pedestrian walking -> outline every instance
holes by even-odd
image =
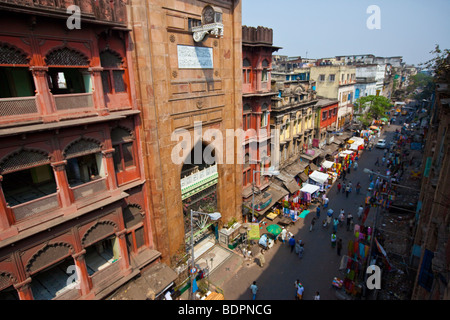
[[[342,193],[345,193],[346,187],[345,181],[342,186]]]
[[[383,155],[382,160],[382,166],[384,166],[386,161],[386,159]]]
[[[294,236],[290,236],[292,237],[289,239],[289,244],[291,248],[291,253],[293,252],[296,242],[294,238]]]
[[[313,229],[316,221],[316,219],[314,216],[311,221],[310,230],[309,229],[310,233]]]
[[[320,212],[321,210],[320,205],[316,207],[316,216],[318,220],[320,217]]]
[[[300,244],[299,253],[298,251],[298,256],[301,260],[302,259],[304,252],[304,245],[302,244]]]
[[[346,198],[348,198],[350,191],[350,187],[348,184],[345,191],[346,193]]]
[[[328,227],[331,223],[332,218],[331,216],[327,216],[326,220],[324,220],[323,227],[328,229]]]
[[[350,230],[353,223],[353,217],[351,213],[348,213],[346,222],[347,226],[347,231],[349,231]]]
[[[356,194],[359,195],[360,194],[361,186],[360,182],[358,182],[356,186]]]
[[[341,254],[342,246],[342,239],[339,239],[337,242],[337,253],[340,257]]]
[[[379,159],[377,156],[377,159],[375,163],[376,166],[379,166]]]
[[[259,260],[260,267],[263,268],[263,267],[265,263],[264,250],[261,250],[261,252],[258,260]]]
[[[335,248],[336,244],[336,234],[334,231],[331,235],[331,244],[332,248]]]
[[[298,297],[298,288],[300,283],[299,279],[297,279],[294,284],[295,292],[295,300],[299,300]]]
[[[297,292],[297,296],[298,300],[302,300],[303,296],[304,288],[302,284],[300,282],[298,285]]]
[[[339,224],[342,225],[345,219],[345,213],[344,209],[342,209],[340,210],[339,219]]]
[[[258,286],[256,285],[256,281],[254,281],[252,285],[251,284],[250,289],[252,293],[252,300],[256,300],[256,295],[258,290]]]
[[[314,300],[320,300],[320,295],[319,291],[317,291],[314,297]]]
[[[354,166],[354,170],[356,171],[358,167],[358,165],[357,161],[355,161]]]
[[[343,169],[342,174],[342,178],[345,183],[346,177],[346,171],[347,170]]]
[[[328,206],[329,200],[326,196],[324,199],[324,203],[323,208],[327,208]]]
[[[341,191],[342,186],[340,182],[339,182],[337,186],[337,193],[340,193]]]
[[[334,218],[333,225],[333,231],[336,232],[337,232],[337,229],[339,224],[339,220],[336,218]]]
[[[283,243],[285,243],[286,239],[287,231],[283,226],[281,233],[281,238]]]

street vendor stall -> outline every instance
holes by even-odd
[[[329,175],[329,184],[332,184],[337,180],[338,176],[337,172],[338,170],[336,163],[329,161],[325,160],[321,165],[321,166],[325,172],[326,173]]]
[[[328,174],[317,171],[313,171],[309,176],[309,183],[312,184],[320,186],[320,190],[322,191],[327,187],[328,183],[329,176]]]
[[[365,142],[363,138],[357,137],[353,137],[347,142],[351,143],[350,148],[348,149],[353,150],[360,150],[364,148],[364,142]]]

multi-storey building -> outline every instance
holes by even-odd
[[[132,53],[138,106],[142,109],[142,129],[145,176],[149,186],[148,202],[151,203],[154,238],[163,261],[175,266],[185,267],[186,257],[191,251],[190,221],[191,211],[220,212],[221,218],[218,223],[209,220],[202,223],[195,216],[194,231],[195,245],[203,248],[194,251],[195,256],[214,244],[218,229],[234,220],[242,221],[242,148],[229,133],[242,128],[242,43],[241,1],[231,0],[214,0],[209,3],[200,0],[188,1],[137,0],[132,2],[128,26],[132,31],[133,46]],[[263,65],[258,64],[258,77],[268,76],[268,69],[264,74]]]
[[[317,96],[320,97],[330,99],[339,99],[339,105],[336,123],[336,130],[342,130],[351,121],[353,113],[353,107],[352,103],[354,99],[355,86],[356,80],[356,67],[351,65],[340,65],[326,64],[324,65],[317,65],[311,68],[311,79],[316,80],[316,86]]]
[[[298,158],[302,154],[311,160],[315,158],[316,148],[313,148],[313,139],[315,136],[315,104],[317,101],[314,89],[315,85],[315,81],[309,80],[279,80],[273,82],[273,91],[279,94],[272,98],[271,128],[277,132],[277,137],[273,140],[274,148],[277,152],[273,157],[274,161],[282,168]]]
[[[0,139],[0,297],[8,299],[100,299],[131,278],[139,274],[141,269],[158,260],[161,254],[155,250],[152,220],[141,150],[141,123],[134,85],[134,68],[131,54],[132,42],[127,26],[126,7],[121,1],[79,1],[80,16],[80,28],[69,28],[65,3],[43,1],[25,1],[15,2],[0,0]]]
[[[450,289],[448,276],[450,271],[450,213],[449,208],[450,200],[450,136],[449,132],[450,124],[450,78],[448,70],[443,78],[437,78],[436,91],[430,110],[431,119],[425,136],[426,142],[423,154],[422,179],[416,218],[417,227],[411,257],[413,265],[417,270],[412,297],[413,300],[448,300]],[[450,58],[447,56],[447,71],[450,64]]]
[[[254,187],[262,190],[268,186],[269,182],[269,178],[261,174],[272,165],[270,160],[271,154],[271,135],[270,124],[271,102],[272,96],[278,94],[271,91],[272,53],[280,48],[273,46],[273,32],[271,28],[258,27],[258,28],[242,26],[242,50],[243,68],[242,79],[243,129],[246,133],[244,139],[243,197],[243,201],[249,201]]]

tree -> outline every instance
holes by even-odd
[[[369,95],[371,96],[362,97],[356,100],[354,104],[355,109],[358,113],[362,113],[364,114],[360,117],[363,124],[368,121],[377,120],[380,118],[385,117],[387,111],[389,111],[393,103],[387,98],[382,96]],[[367,112],[364,112],[366,108],[368,108]]]
[[[441,50],[439,46],[436,43],[435,49],[429,53],[435,54],[435,57],[425,63],[421,64],[430,69],[434,71],[435,78],[443,80],[450,81],[450,50],[448,49]]]

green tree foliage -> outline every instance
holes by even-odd
[[[371,96],[362,97],[356,100],[354,104],[355,110],[357,113],[361,113],[368,107],[368,111],[366,112],[358,118],[363,124],[369,123],[373,120],[377,120],[386,116],[386,112],[390,110],[392,103],[387,97],[381,96],[369,95]]]

